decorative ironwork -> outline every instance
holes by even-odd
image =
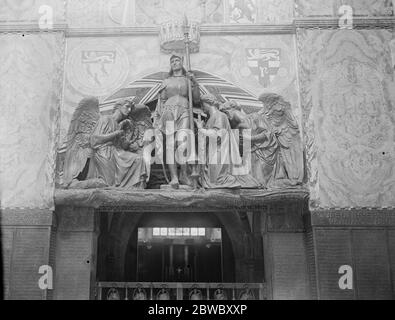
[[[221,284],[218,289],[214,292],[214,300],[228,300],[226,292],[225,292],[223,287],[222,286]]]
[[[189,300],[194,301],[194,300],[198,301],[199,300],[203,300],[203,296],[202,291],[197,287],[199,286],[193,286],[192,289],[189,294]]]
[[[244,300],[267,300],[267,291],[265,283],[251,283],[247,284],[233,283],[137,283],[101,282],[97,284],[98,300],[153,300],[157,301],[170,300]],[[132,293],[129,297],[128,292]]]
[[[251,290],[248,285],[245,285],[245,287],[244,291],[241,292],[238,300],[256,300],[254,295],[252,291]]]
[[[107,296],[107,300],[111,301],[116,300],[121,300],[120,295],[118,290],[114,288],[111,288],[108,293]]]
[[[157,295],[157,299],[155,300],[161,301],[165,301],[170,300],[170,294],[167,286],[165,285],[163,285],[161,290],[159,291]]]
[[[137,288],[133,291],[133,300],[139,301],[143,301],[148,300],[147,297],[147,295],[142,285],[138,284]]]

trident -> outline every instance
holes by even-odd
[[[196,152],[195,145],[195,129],[193,111],[193,97],[192,84],[191,79],[188,78],[188,83],[189,105],[189,115],[190,129],[192,133],[191,150],[191,154],[190,161],[192,169],[191,177],[193,181],[193,185],[194,189],[198,189],[198,178],[200,177],[200,173],[199,166],[197,162]],[[190,48],[190,39],[189,35],[190,29],[188,19],[185,13],[184,18],[183,28],[184,38],[186,57],[186,63],[187,71],[191,73]]]

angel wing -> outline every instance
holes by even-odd
[[[91,97],[89,98],[85,98],[81,100],[73,115],[69,128],[66,145],[67,145],[64,166],[64,182],[67,186],[75,179],[77,178],[84,169],[88,159],[90,158],[92,150],[90,143],[90,137],[100,117],[99,102],[97,98]]]

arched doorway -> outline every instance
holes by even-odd
[[[235,282],[235,262],[232,244],[227,231],[224,226],[214,214],[206,213],[146,213],[141,219],[131,235],[125,255],[125,279],[131,281],[180,282]]]
[[[108,225],[108,219],[101,226],[98,250],[98,270],[97,277],[99,281],[139,282],[236,282],[237,257],[241,254],[239,246],[234,251],[234,243],[239,241],[232,238],[234,230],[230,236],[228,229],[214,213],[152,213],[140,214],[128,213],[118,213],[112,214],[111,225]],[[139,237],[142,233],[152,231],[151,244],[144,243]],[[153,230],[158,229],[167,230],[167,237],[153,236]],[[183,271],[183,276],[177,277],[177,271],[180,267],[189,269],[189,276]],[[189,232],[189,235],[177,235],[180,230]],[[198,234],[204,229],[204,235]],[[171,234],[174,228],[175,235]],[[102,213],[107,218],[108,214]],[[105,221],[102,217],[101,222]]]

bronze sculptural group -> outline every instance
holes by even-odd
[[[130,101],[120,101],[115,105],[112,116],[99,116],[99,100],[94,97],[88,97],[81,101],[74,115],[69,129],[64,172],[64,187],[69,188],[115,187],[127,189],[144,189],[146,184],[147,176],[146,164],[142,156],[131,151],[135,142],[127,139],[126,132],[131,123],[127,118],[135,107]],[[84,175],[84,168],[88,168]]]
[[[228,103],[222,106],[221,110],[228,115],[229,120],[233,127],[242,130],[251,130],[251,173],[265,188],[287,187],[301,185],[304,177],[303,150],[300,134],[297,122],[292,113],[290,104],[279,95],[271,93],[261,95],[259,98],[263,105],[263,109],[257,113],[245,114],[237,104]]]
[[[187,72],[183,66],[182,61],[182,57],[179,55],[173,54],[170,59],[171,70],[167,79],[163,80],[159,93],[158,105],[154,115],[154,126],[159,129],[162,133],[166,134],[167,128],[166,126],[169,122],[174,124],[174,130],[177,132],[181,130],[186,130],[190,129],[188,91],[188,77],[192,82],[192,100],[197,103],[199,102],[200,94],[199,88],[196,80],[193,75]],[[192,185],[192,182],[189,177],[186,164],[182,164],[181,167],[180,173],[178,173],[177,165],[168,163],[171,179],[169,183],[170,186],[177,189],[179,187],[180,183],[184,185]]]
[[[201,184],[205,189],[232,188],[259,188],[260,184],[247,172],[240,174],[237,167],[242,165],[242,160],[239,151],[239,145],[231,129],[230,123],[226,114],[220,111],[220,104],[213,95],[205,95],[201,97],[202,109],[204,113],[208,115],[208,119],[204,125],[201,121],[196,121],[197,126],[200,135],[207,138],[214,137],[210,140],[215,144],[218,143],[217,138],[220,138],[220,147],[216,148],[209,144],[203,144],[207,150],[198,150],[206,155],[207,159],[202,169]],[[222,149],[221,146],[226,146]]]
[[[216,96],[210,94],[200,95],[199,85],[192,73],[186,71],[182,63],[182,57],[176,54],[170,58],[171,71],[160,87],[157,106],[152,116],[148,107],[125,100],[119,101],[115,104],[112,116],[100,116],[98,99],[93,97],[83,99],[74,113],[70,126],[67,141],[67,149],[64,164],[63,187],[73,189],[112,187],[128,190],[145,189],[150,176],[150,164],[143,154],[146,146],[145,133],[149,130],[157,129],[163,136],[168,135],[169,123],[173,129],[172,136],[196,126],[192,134],[200,143],[188,141],[189,147],[197,153],[201,162],[192,164],[198,169],[198,186],[205,189],[282,188],[302,185],[304,176],[303,151],[299,128],[291,109],[291,105],[278,94],[263,94],[259,99],[262,103],[262,110],[247,115],[236,101],[230,101],[221,104]],[[190,163],[165,163],[170,175],[168,186],[173,190],[179,189],[181,185],[195,187],[192,181]],[[188,108],[193,104],[199,106],[201,114],[206,115],[206,121],[194,119],[192,127]],[[241,154],[239,137],[234,130],[241,133],[243,144],[250,144],[251,148],[249,154]],[[179,150],[177,142],[174,151],[176,155]],[[161,139],[155,143],[164,143]],[[247,157],[248,167],[244,162]]]

